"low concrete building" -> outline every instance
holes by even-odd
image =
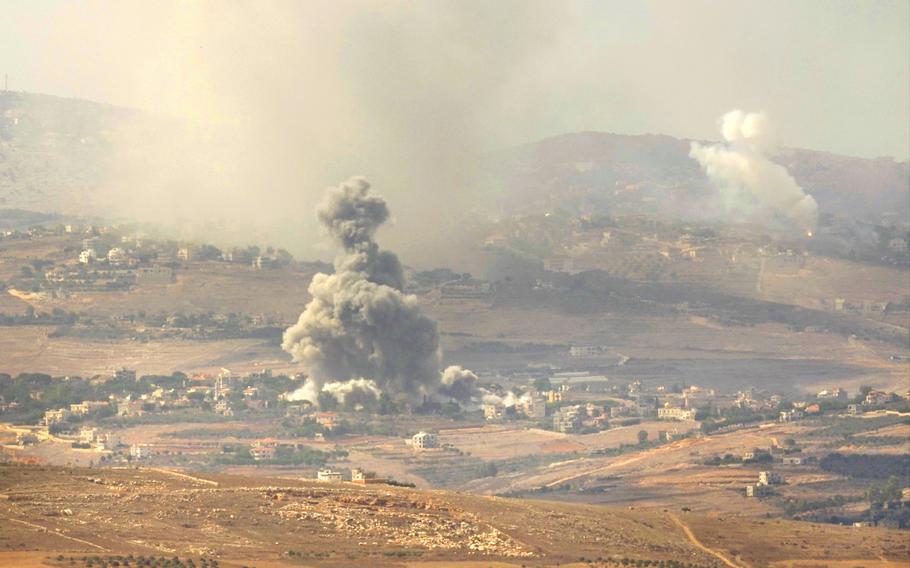
[[[795,421],[801,419],[803,416],[803,412],[796,410],[790,411],[784,411],[780,412],[779,422],[784,423]]]
[[[319,470],[317,473],[317,480],[321,482],[342,482],[342,473],[328,469],[324,470]]]
[[[553,417],[553,426],[555,430],[564,433],[571,433],[578,429],[581,424],[582,418],[581,406],[573,406],[563,407],[557,410]]]
[[[70,412],[74,415],[78,415],[82,416],[109,406],[111,405],[108,401],[83,401],[82,403],[72,404],[70,406]]]
[[[277,451],[274,446],[262,445],[251,447],[249,451],[255,461],[261,461],[274,459]]]
[[[334,429],[336,425],[338,417],[336,413],[332,412],[320,412],[315,414],[315,419],[317,423],[325,428],[325,429],[330,430]]]
[[[226,399],[221,399],[216,402],[214,406],[214,411],[219,414],[225,416],[233,416],[234,412],[228,400]]]
[[[380,478],[373,472],[368,472],[360,468],[353,468],[351,471],[351,480],[353,483],[364,484],[384,484],[388,482],[388,479]]]
[[[420,449],[437,448],[439,445],[438,437],[436,434],[423,431],[420,431],[407,440],[407,445],[415,449]]]
[[[532,397],[522,398],[519,403],[519,407],[523,414],[528,418],[538,419],[546,417],[546,402],[544,398],[537,396],[530,396]]]
[[[147,444],[133,444],[130,448],[130,455],[133,459],[140,460],[148,459],[152,456],[152,452],[151,447]]]
[[[161,284],[167,284],[173,282],[174,278],[173,269],[165,266],[140,267],[136,272],[136,278],[138,283]]]
[[[760,471],[759,476],[758,485],[766,486],[770,485],[783,484],[783,478],[778,474],[774,472],[768,471]]]
[[[665,406],[658,409],[658,418],[662,420],[677,420],[681,421],[694,420],[697,412],[693,409],[677,408],[675,407]]]
[[[893,399],[892,395],[883,391],[876,391],[874,390],[869,392],[866,396],[864,400],[864,404],[868,406],[875,406],[884,404],[889,402]]]
[[[87,249],[80,252],[78,261],[82,264],[88,264],[97,260],[97,252],[93,249]]]
[[[21,447],[32,445],[39,443],[39,440],[38,436],[30,432],[19,432],[16,436],[16,444]]]
[[[57,409],[55,410],[48,410],[44,412],[43,422],[45,426],[50,426],[50,425],[64,422],[68,419],[71,413],[68,409]]]
[[[504,409],[503,405],[497,404],[486,404],[483,406],[484,418],[489,421],[501,419],[503,415]]]

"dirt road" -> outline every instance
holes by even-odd
[[[734,562],[721,552],[715,549],[710,548],[701,543],[689,527],[676,515],[672,513],[668,513],[671,520],[682,529],[689,541],[695,546],[701,550],[716,557],[731,568],[746,568]]]

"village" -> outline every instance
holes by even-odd
[[[902,432],[910,424],[909,393],[887,392],[866,387],[852,393],[836,385],[795,400],[757,388],[727,393],[694,385],[650,385],[639,380],[625,381],[582,371],[563,371],[482,378],[482,386],[498,400],[460,409],[427,401],[417,407],[386,400],[348,400],[323,393],[319,407],[308,401],[288,399],[301,378],[263,372],[238,375],[225,368],[218,373],[175,374],[167,377],[143,376],[122,367],[109,376],[52,378],[40,375],[0,376],[0,421],[7,422],[1,459],[23,463],[80,464],[95,467],[164,467],[192,471],[259,472],[330,482],[452,488],[474,487],[483,492],[535,495],[536,479],[551,464],[569,459],[591,463],[698,443],[743,438],[738,452],[701,450],[696,462],[701,468],[756,467],[754,479],[737,487],[745,498],[773,499],[787,479],[780,472],[822,471],[839,446],[816,432],[857,429],[844,438],[859,451],[904,447],[906,440],[895,435],[882,438],[883,445],[862,446],[866,429]],[[596,500],[610,491],[583,484],[571,489]],[[768,430],[766,447],[752,445],[755,428]],[[524,449],[506,445],[495,451],[496,443],[524,444]],[[50,401],[69,398],[72,402],[61,406]],[[92,398],[82,398],[79,393],[98,393]],[[32,425],[22,423],[29,416],[36,417]],[[575,353],[591,349],[574,346]],[[556,483],[556,491],[570,487]]]

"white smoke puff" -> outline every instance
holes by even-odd
[[[436,392],[440,379],[440,350],[436,324],[420,312],[417,297],[403,293],[403,273],[399,261],[393,253],[381,250],[372,239],[377,229],[389,216],[385,201],[370,190],[370,184],[362,178],[354,178],[330,190],[316,212],[320,221],[343,247],[345,252],[336,259],[334,275],[315,274],[308,289],[312,297],[296,324],[285,331],[282,346],[308,373],[321,390],[327,381],[371,380],[380,391],[392,394],[404,393],[416,402],[421,395]]]
[[[443,395],[460,402],[465,403],[469,402],[474,399],[480,394],[477,385],[478,378],[476,374],[469,370],[457,365],[453,365],[446,368],[443,372],[441,378],[441,384],[438,391]]]
[[[287,396],[287,400],[292,401],[307,401],[313,404],[318,404],[319,385],[313,380],[308,378],[301,387],[292,392]]]
[[[344,403],[347,396],[356,391],[369,394],[374,398],[378,399],[381,394],[381,392],[374,381],[360,378],[342,382],[338,381],[330,382],[323,385],[322,392],[326,392],[332,394],[340,403]]]
[[[509,407],[513,407],[519,404],[526,403],[531,401],[531,396],[527,393],[519,397],[509,390],[504,397],[491,392],[485,391],[482,396],[483,403],[488,404],[494,404],[508,408]]]
[[[737,109],[724,115],[721,125],[721,131],[727,144],[703,145],[696,142],[691,143],[690,157],[698,161],[710,179],[724,195],[729,211],[739,200],[740,193],[746,192],[759,202],[786,216],[803,231],[812,231],[817,224],[818,206],[814,198],[804,192],[785,168],[771,161],[768,156],[776,146],[767,117],[762,113],[744,113]]]
[[[318,405],[318,395],[322,392],[326,392],[333,395],[339,402],[343,404],[347,396],[356,391],[360,393],[367,394],[373,398],[378,399],[381,394],[380,389],[376,386],[375,382],[365,379],[355,379],[347,381],[336,381],[325,383],[320,387],[317,382],[311,379],[307,379],[302,386],[288,395],[287,398],[290,401],[308,401],[314,405]]]

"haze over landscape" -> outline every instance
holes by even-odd
[[[905,1],[570,1],[116,2],[40,0],[3,5],[0,26],[0,227],[0,566],[292,567],[301,566],[757,568],[910,566],[910,4]]]

